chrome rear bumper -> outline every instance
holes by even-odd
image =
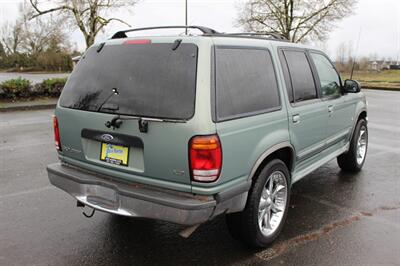
[[[219,203],[213,196],[196,196],[190,193],[185,193],[152,187],[135,183],[126,183],[108,176],[101,175],[68,165],[60,163],[47,165],[48,176],[51,184],[65,191],[82,203],[95,209],[106,212],[125,216],[142,217],[172,222],[185,225],[192,225],[202,223],[223,212],[239,209],[243,207],[247,196],[247,192],[234,196]]]

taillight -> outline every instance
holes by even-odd
[[[56,116],[53,116],[53,122],[54,134],[54,138],[56,149],[59,151],[61,151],[61,147],[60,136],[59,130],[58,121]]]
[[[212,182],[217,180],[219,176],[221,170],[222,164],[222,151],[219,139],[217,135],[210,135],[208,136],[196,136],[191,139],[189,144],[190,168],[191,172],[191,176],[194,181],[205,182]]]

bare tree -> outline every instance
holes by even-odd
[[[367,57],[361,57],[358,61],[357,66],[358,64],[358,70],[362,70],[363,71],[368,70],[369,66],[369,58]]]
[[[1,41],[0,42],[0,59],[3,59],[6,54],[4,47]]]
[[[114,11],[126,7],[133,7],[139,0],[60,0],[54,1],[47,0],[43,1],[33,0],[29,0],[35,12],[31,15],[31,19],[35,18],[39,16],[51,13],[57,13],[57,15],[64,15],[68,19],[72,20],[74,25],[81,31],[84,36],[87,48],[93,44],[98,33],[104,29],[110,22],[115,21],[126,24],[126,25],[130,26],[127,22],[115,17],[108,17],[107,15],[110,11]],[[46,4],[53,6],[47,9],[41,9],[41,5]]]
[[[347,60],[349,64],[352,64],[355,59],[355,51],[354,46],[352,41],[351,40],[347,42]]]
[[[337,48],[336,55],[336,66],[340,72],[349,71],[351,71],[352,66],[355,59],[353,42],[351,41],[347,41],[349,42],[341,42]]]
[[[289,40],[293,42],[304,42],[310,40],[325,40],[333,27],[334,23],[349,15],[350,15],[357,0],[248,0],[241,9],[242,11],[239,13],[238,24],[244,27],[245,31],[253,31],[261,33],[269,32],[281,34]]]
[[[31,6],[27,6],[22,2],[19,7],[19,12],[14,22],[7,21],[0,27],[0,40],[7,54],[26,53],[30,55],[35,55],[46,50],[47,49],[56,42],[58,46],[64,45],[68,44],[67,38],[60,25],[62,18],[54,18],[54,16],[44,19],[40,18],[30,21],[29,17],[33,10]]]
[[[52,46],[56,45],[61,47],[68,45],[68,41],[66,36],[61,27],[59,27],[61,22],[59,19],[51,18],[45,20],[38,18],[33,21],[25,20],[23,25],[23,29],[21,45],[21,49],[31,55],[36,55],[48,49]]]
[[[22,31],[23,33],[22,21],[18,20],[13,23],[7,22],[1,27],[0,32],[1,42],[5,49],[8,54],[13,54],[17,53],[21,45],[22,41]]]
[[[336,63],[343,65],[346,63],[347,46],[346,45],[343,41],[337,48],[336,57]]]

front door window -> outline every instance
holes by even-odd
[[[324,56],[320,54],[315,53],[311,53],[311,55],[317,70],[320,82],[321,89],[323,97],[337,97],[341,95],[340,84],[340,79],[338,75],[331,62]]]

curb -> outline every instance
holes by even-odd
[[[392,91],[399,91],[400,93],[400,88],[396,87],[378,87],[362,86],[361,89],[376,90]]]
[[[4,107],[0,107],[0,112],[20,111],[27,110],[35,110],[48,109],[52,109],[56,107],[56,103],[52,103],[50,104],[46,104],[28,105],[21,105]]]

